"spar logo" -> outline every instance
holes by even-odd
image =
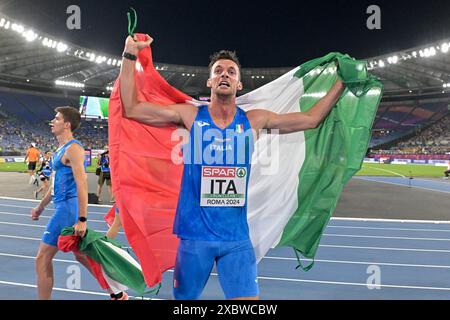
[[[214,178],[232,178],[236,177],[236,168],[224,167],[202,167],[203,171],[202,173],[203,177]]]
[[[202,175],[203,177],[214,178],[235,178],[233,177],[243,178],[245,177],[247,173],[245,168],[241,167],[240,168],[230,167],[203,167],[202,170]]]

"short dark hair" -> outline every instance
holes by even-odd
[[[221,50],[218,52],[213,53],[210,57],[210,62],[208,68],[211,73],[211,69],[215,62],[219,60],[224,60],[222,59],[230,60],[236,63],[240,72],[241,66],[239,60],[235,51],[223,50]]]
[[[81,116],[79,112],[76,108],[68,106],[61,106],[63,107],[59,107],[55,108],[55,111],[61,113],[65,122],[69,122],[71,126],[71,131],[73,132],[79,128],[80,126],[81,120]]]

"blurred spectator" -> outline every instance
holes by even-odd
[[[28,172],[30,176],[30,180],[29,183],[31,184],[35,181],[32,179],[36,179],[34,175],[35,175],[36,167],[39,160],[41,156],[41,154],[35,143],[31,143],[31,144],[26,153],[25,157],[24,162],[27,163],[28,168]]]

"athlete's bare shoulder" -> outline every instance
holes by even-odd
[[[190,130],[195,119],[197,115],[199,107],[195,105],[187,103],[183,104],[181,104],[171,105],[171,108],[179,113],[180,116],[184,127],[188,130]]]
[[[253,129],[257,131],[263,128],[265,123],[266,123],[268,114],[266,110],[260,109],[253,109],[255,110],[250,110],[246,112],[246,115],[249,121],[252,128]]]
[[[76,160],[84,159],[84,148],[79,144],[75,142],[69,145],[66,150],[64,154],[61,158],[61,162],[66,165],[70,166],[71,162],[78,161]]]

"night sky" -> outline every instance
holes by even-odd
[[[205,1],[201,0],[181,1],[166,0],[142,1],[118,1],[94,0],[86,1],[64,0],[0,0],[0,11],[30,26],[63,40],[107,54],[120,55],[127,32],[127,21],[126,12],[131,5],[138,11],[138,31],[151,34],[155,40],[153,44],[154,59],[159,62],[178,64],[206,66],[211,53],[223,49],[236,50],[244,67],[283,67],[294,66],[332,51],[347,53],[357,58],[367,58],[417,46],[450,37],[450,0],[414,1],[393,0],[387,1],[346,0],[326,1],[293,1],[275,0],[270,2],[256,1]],[[70,4],[77,4],[81,10],[81,30],[68,30],[66,26],[67,15],[66,10]],[[366,26],[367,15],[366,10],[371,3],[381,7],[381,30],[369,30]]]

